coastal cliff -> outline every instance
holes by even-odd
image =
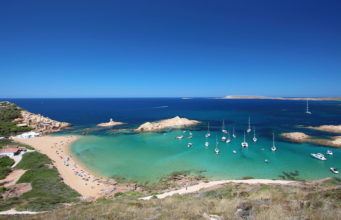
[[[22,118],[16,119],[21,123],[16,125],[19,126],[25,126],[33,128],[34,131],[42,134],[46,134],[60,131],[64,128],[71,126],[71,124],[66,122],[60,122],[41,115],[32,113],[22,109],[21,114]]]
[[[187,119],[188,118],[181,118],[178,116],[176,116],[176,117],[159,121],[155,122],[147,122],[141,125],[136,129],[134,130],[137,132],[147,132],[160,131],[167,128],[180,128],[195,125],[200,123],[199,121]]]

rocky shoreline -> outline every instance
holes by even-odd
[[[41,115],[40,114],[36,114],[23,110],[22,109],[21,114],[22,118],[17,119],[20,123],[16,125],[19,126],[25,126],[33,128],[34,131],[39,133],[42,134],[47,134],[61,131],[63,129],[71,126],[71,124],[66,122],[60,122]]]
[[[310,143],[325,146],[332,147],[341,148],[341,136],[335,136],[331,138],[333,139],[322,139],[314,138],[311,136],[304,134],[306,133],[300,132],[289,132],[287,133],[282,133],[281,136],[292,141],[300,143]]]

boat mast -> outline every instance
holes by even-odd
[[[218,149],[218,145],[217,134],[216,137],[216,149]]]
[[[252,130],[251,129],[250,122],[250,117],[249,115],[248,124],[248,129]]]

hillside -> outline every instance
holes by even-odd
[[[341,211],[341,179],[327,179],[318,181],[305,182],[295,185],[288,186],[270,185],[227,184],[222,186],[200,191],[200,192],[181,196],[177,195],[163,199],[155,199],[144,201],[137,199],[139,195],[132,192],[119,194],[111,200],[101,199],[95,202],[89,203],[77,203],[71,206],[49,212],[36,215],[20,216],[13,216],[9,219],[48,219],[54,220],[65,219],[71,219],[75,220],[82,219],[253,219],[257,220],[276,219],[338,219]],[[3,215],[0,219],[8,219]]]

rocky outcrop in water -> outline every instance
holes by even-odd
[[[60,122],[41,115],[40,114],[36,114],[23,110],[22,112],[21,110],[22,119],[21,123],[19,125],[23,126],[27,126],[33,128],[35,132],[38,132],[42,134],[57,132],[63,129],[64,128],[71,126],[71,124],[66,122]]]
[[[336,133],[341,133],[341,125],[320,125],[322,126],[313,127],[311,126],[306,128],[322,131]]]
[[[147,122],[141,125],[136,129],[134,130],[137,132],[147,132],[160,131],[164,129],[171,128],[180,128],[190,126],[192,126],[200,123],[199,121],[187,119],[188,118],[181,118],[178,116],[175,117],[170,119],[167,119],[156,122]]]
[[[108,122],[97,124],[98,127],[111,127],[125,124],[126,123],[122,122],[113,121],[111,117],[109,122]]]
[[[335,147],[341,147],[341,136],[335,136],[330,138],[332,139],[325,139],[315,138],[305,134],[306,133],[298,132],[291,132],[287,133],[282,133],[281,136],[286,138],[290,140],[295,142],[306,143],[310,143],[324,146]]]

